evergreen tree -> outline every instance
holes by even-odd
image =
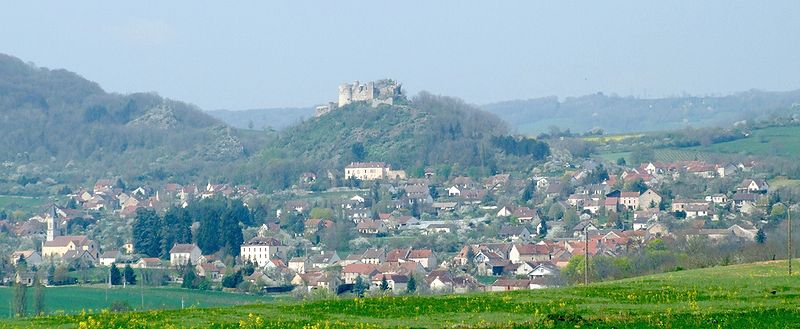
[[[766,235],[762,228],[759,228],[756,235],[755,239],[758,244],[764,244],[766,241]]]
[[[380,287],[380,289],[383,291],[385,291],[389,289],[388,281],[387,280],[385,275],[384,274],[381,280]]]
[[[226,288],[236,288],[243,280],[243,278],[242,271],[240,270],[230,274],[224,276],[222,282],[222,286]]]
[[[196,288],[195,283],[196,279],[197,281],[197,276],[194,271],[194,267],[192,266],[191,261],[188,261],[186,266],[184,275],[183,276],[183,282],[181,286],[183,288],[194,289]]]
[[[111,285],[121,285],[122,283],[122,276],[119,270],[116,265],[116,263],[115,262],[112,266],[110,270],[110,279]]]
[[[534,182],[533,180],[528,183],[523,191],[522,196],[522,202],[525,203],[529,202],[533,198],[535,190],[535,180]]]
[[[36,316],[40,316],[44,315],[45,311],[45,302],[44,287],[38,277],[37,277],[34,284],[35,291],[34,300],[34,308]]]
[[[135,285],[137,281],[135,272],[134,271],[130,265],[131,264],[126,264],[123,271],[124,277],[126,283],[131,285]]]
[[[162,256],[162,238],[163,233],[162,226],[162,220],[153,209],[138,208],[133,226],[133,242],[137,251],[152,257],[157,257]]]
[[[411,275],[408,282],[407,283],[407,292],[412,293],[416,291],[416,280],[414,276],[412,275]]]
[[[543,220],[542,218],[538,227],[538,235],[542,238],[546,237],[548,233],[547,220],[543,218]]]
[[[240,247],[243,242],[243,236],[242,229],[239,224],[240,220],[236,217],[241,214],[233,209],[226,211],[223,217],[220,230],[221,229],[220,244],[224,244],[226,254],[233,256],[239,256],[240,252]],[[249,215],[249,213],[245,211],[244,213]]]
[[[354,294],[358,297],[363,297],[364,293],[366,289],[365,283],[362,277],[359,275],[356,279],[352,289]]]
[[[220,198],[209,198],[196,203],[194,206],[190,206],[192,209],[191,214],[201,223],[197,231],[196,242],[204,254],[213,254],[220,250],[223,246],[220,242],[224,235],[220,229],[224,227],[223,218],[226,211],[226,202]]]

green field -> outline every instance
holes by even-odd
[[[709,153],[690,149],[670,149],[662,148],[660,149],[654,149],[654,161],[663,162],[685,161],[700,160],[709,160]],[[601,159],[614,163],[621,157],[625,158],[628,165],[636,167],[636,164],[629,163],[631,160],[630,156],[631,152],[616,152],[612,153],[602,153],[598,155]]]
[[[736,154],[754,156],[760,156],[779,155],[783,157],[797,158],[800,157],[800,126],[792,126],[790,127],[773,127],[762,129],[754,130],[749,137],[729,142],[719,143],[706,146],[695,147],[687,149],[702,152]]]
[[[459,295],[384,297],[360,299],[341,299],[307,302],[285,302],[217,308],[157,311],[111,314],[106,312],[89,315],[61,316],[0,322],[0,327],[127,327],[217,327],[272,328],[421,328],[425,327],[490,328],[653,328],[773,328],[796,327],[800,324],[800,276],[787,276],[785,261],[681,271],[577,287],[503,293],[482,293]]]
[[[45,288],[45,304],[47,313],[54,314],[63,313],[70,314],[99,311],[106,308],[115,301],[125,301],[134,309],[141,310],[142,293],[144,297],[144,309],[148,310],[157,309],[180,309],[182,300],[184,307],[213,307],[259,303],[273,301],[274,297],[262,297],[258,296],[223,292],[190,290],[170,287],[145,287],[142,291],[136,286],[129,286],[125,289],[118,287],[111,289],[106,289],[102,284],[93,286],[74,286],[52,287]],[[11,302],[13,292],[11,288],[3,287],[0,291],[0,318],[7,318],[9,314],[9,306]],[[34,293],[32,287],[28,292],[28,302],[32,305]],[[32,311],[32,306],[27,308]]]
[[[29,210],[44,205],[48,200],[44,198],[32,197],[18,196],[4,195],[0,195],[0,210],[15,206],[14,208],[28,209]]]

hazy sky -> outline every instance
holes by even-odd
[[[749,89],[784,90],[800,88],[800,0],[775,1],[517,1],[436,1],[261,1],[257,2],[137,1],[124,5],[116,1],[21,1],[4,5],[0,13],[0,51],[44,67],[69,69],[101,84],[106,90],[116,92],[155,91],[167,97],[194,103],[205,109],[308,106],[335,99],[339,83],[388,77],[401,81],[411,94],[421,90],[459,97],[476,104],[505,100],[555,95],[563,97],[598,92],[651,97],[681,94],[722,94]]]

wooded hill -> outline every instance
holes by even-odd
[[[82,185],[100,178],[119,177],[134,185],[157,181],[163,182],[194,183],[208,181],[252,184],[267,190],[281,189],[296,184],[300,174],[308,170],[326,178],[328,172],[340,176],[345,165],[353,161],[383,161],[416,177],[428,166],[450,173],[478,176],[529,168],[549,154],[548,145],[534,140],[508,137],[508,128],[500,119],[454,98],[421,93],[412,99],[373,108],[364,103],[353,103],[323,116],[303,120],[278,133],[268,131],[238,130],[222,123],[190,104],[171,100],[149,93],[123,95],[105,92],[99,85],[67,70],[40,68],[7,55],[0,55],[0,128],[4,135],[0,142],[0,158],[6,178],[0,175],[0,193],[50,195],[60,184]]]
[[[98,178],[105,175],[131,174],[142,179],[166,179],[172,176],[185,180],[205,172],[209,164],[221,163],[243,157],[246,152],[245,147],[236,132],[192,105],[163,98],[155,94],[143,93],[124,95],[105,92],[98,84],[66,70],[40,68],[11,56],[0,54],[0,129],[3,133],[0,143],[0,160],[13,166],[24,165],[30,167],[45,166],[56,181],[79,181],[84,178]]]
[[[321,176],[329,171],[340,176],[344,166],[353,161],[379,161],[388,163],[394,168],[407,170],[411,176],[419,176],[426,167],[434,167],[447,172],[476,175],[488,175],[514,168],[525,168],[549,155],[549,148],[542,142],[498,137],[507,136],[508,129],[500,119],[454,98],[433,95],[423,92],[410,100],[394,106],[384,105],[374,108],[364,103],[352,103],[322,116],[306,120],[281,132],[255,160],[251,167],[258,171],[256,179],[270,176],[273,180],[265,183],[274,188],[290,186],[303,171],[312,171]]]

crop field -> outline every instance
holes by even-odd
[[[284,302],[216,308],[117,313],[102,311],[90,314],[7,320],[0,322],[0,327],[72,327],[91,328],[114,327],[164,327],[315,328],[527,328],[531,327],[562,328],[771,328],[796,327],[800,320],[800,279],[786,275],[786,261],[773,262],[681,271],[590,285],[542,290],[458,295],[381,297],[358,299],[338,299],[303,302]]]
[[[772,127],[753,131],[750,137],[729,142],[720,143],[704,146],[690,148],[690,150],[705,152],[736,154],[755,156],[761,156],[778,155],[784,157],[796,158],[800,157],[800,126],[794,126],[790,127]]]
[[[682,161],[703,160],[708,160],[710,156],[709,152],[704,152],[691,149],[675,149],[661,148],[654,150],[655,161],[664,162]],[[606,161],[615,162],[620,158],[624,158],[630,165],[630,156],[631,152],[615,152],[611,153],[602,153],[597,156]]]
[[[75,286],[49,287],[45,288],[45,306],[48,314],[78,314],[82,312],[93,312],[108,308],[114,301],[120,301],[128,303],[132,309],[141,310],[142,300],[144,294],[144,310],[161,309],[181,309],[182,305],[187,308],[214,307],[260,303],[273,301],[274,297],[262,297],[250,295],[210,291],[192,290],[168,287],[146,287],[142,290],[137,286],[130,286],[126,288],[116,287],[108,290],[101,285],[94,286]],[[13,292],[11,288],[0,288],[0,318],[9,318],[9,310]],[[28,302],[32,306],[34,290],[31,288],[27,290]],[[33,310],[30,305],[27,310]],[[0,327],[4,324],[0,320]]]

